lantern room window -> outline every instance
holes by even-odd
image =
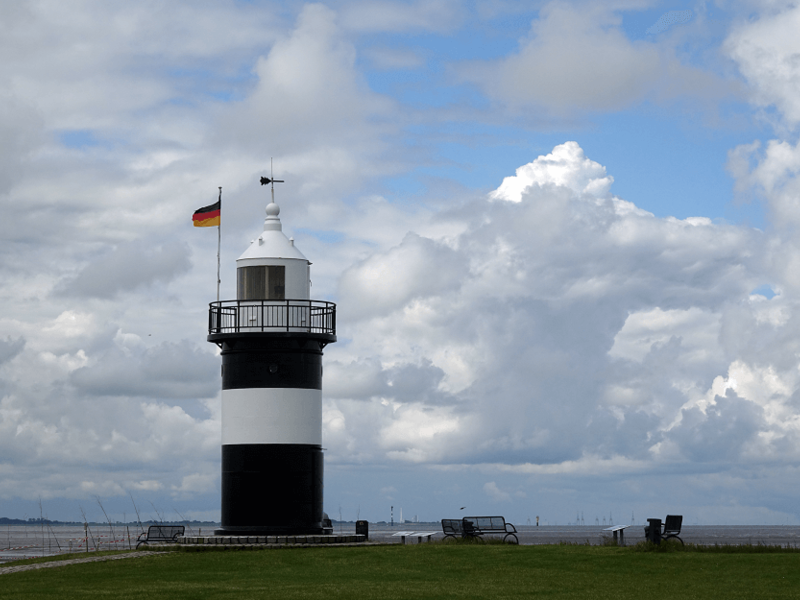
[[[237,299],[242,300],[285,300],[285,266],[249,266],[237,268]]]

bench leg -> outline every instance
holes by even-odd
[[[682,543],[681,544],[685,546],[685,545],[682,539],[677,535],[669,535],[662,538],[663,539],[666,541],[669,539],[673,538],[678,540]]]

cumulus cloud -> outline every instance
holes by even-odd
[[[0,126],[5,144],[0,151],[0,202],[9,223],[1,264],[0,297],[18,309],[2,316],[0,350],[0,469],[3,493],[29,498],[52,488],[66,498],[88,493],[124,495],[124,489],[170,493],[185,500],[211,494],[219,475],[219,360],[205,340],[207,302],[214,296],[216,230],[192,230],[191,211],[214,200],[220,182],[231,196],[226,213],[222,252],[223,283],[232,281],[230,255],[237,254],[258,217],[250,200],[267,203],[256,176],[266,163],[263,151],[288,158],[282,169],[324,177],[304,177],[310,189],[351,189],[385,147],[382,137],[392,104],[370,90],[356,67],[354,45],[342,32],[336,12],[314,3],[301,10],[295,26],[262,5],[198,7],[178,1],[167,6],[109,4],[90,0],[68,9],[53,1],[1,7],[0,76],[5,92],[0,99]],[[408,395],[412,372],[401,369],[381,385]],[[176,471],[187,478],[171,488]],[[298,207],[309,197],[300,189]]]
[[[449,288],[458,286],[467,269],[467,264],[460,255],[444,244],[409,233],[400,245],[381,255],[374,255],[361,264],[353,266],[342,277],[341,288],[344,308],[357,305],[360,316],[365,310],[380,314],[393,311],[404,306],[412,299],[438,295]],[[375,281],[380,281],[381,285],[375,285]]]
[[[0,131],[7,142],[0,152],[0,200],[9,223],[0,264],[0,295],[8,309],[0,318],[0,492],[4,499],[140,495],[217,507],[220,437],[219,360],[206,338],[207,303],[214,298],[216,231],[191,229],[190,214],[226,189],[222,253],[222,296],[232,296],[233,261],[256,231],[268,196],[256,181],[272,155],[285,181],[284,227],[313,262],[314,296],[339,302],[339,342],[325,349],[324,416],[327,486],[351,498],[362,492],[399,505],[412,494],[427,507],[471,494],[512,508],[527,488],[546,491],[562,506],[587,498],[581,477],[603,475],[611,502],[625,489],[660,510],[674,472],[686,472],[697,505],[740,494],[755,463],[782,495],[796,476],[800,414],[797,367],[800,248],[792,239],[798,151],[794,140],[742,146],[730,155],[740,194],[759,192],[783,226],[760,231],[703,218],[659,218],[614,193],[614,175],[570,141],[505,174],[488,196],[395,202],[359,187],[370,178],[404,170],[408,125],[425,117],[371,89],[364,64],[390,69],[424,67],[427,53],[387,38],[368,49],[375,32],[441,32],[458,26],[457,3],[312,3],[278,15],[262,4],[118,4],[86,0],[75,7],[49,1],[2,5]],[[627,38],[616,13],[552,3],[543,8],[516,53],[480,64],[457,65],[462,80],[478,84],[496,103],[550,115],[616,109],[644,100],[727,93],[729,87],[677,59],[672,39],[696,23],[646,42]],[[733,30],[728,47],[765,107],[774,104],[793,124],[791,60],[778,19],[762,17]],[[766,284],[776,292],[771,298],[753,292]],[[786,510],[776,501],[764,510]]]
[[[0,194],[7,193],[13,184],[20,180],[24,172],[23,170],[34,151],[45,140],[42,116],[32,103],[23,101],[11,95],[4,94],[0,96],[0,138],[4,139],[0,150]]]
[[[164,342],[156,346],[132,348],[128,345],[117,345],[86,366],[82,366],[70,373],[70,382],[82,393],[100,396],[114,396],[133,397],[140,396],[166,398],[196,398],[215,397],[219,390],[219,359],[210,352],[184,340],[178,343]]]
[[[491,498],[496,501],[504,502],[510,500],[511,497],[510,494],[500,489],[494,481],[485,483],[483,488],[485,493]]]
[[[735,462],[740,460],[744,451],[759,433],[767,429],[763,416],[763,409],[753,402],[739,398],[730,388],[724,397],[715,396],[713,403],[702,410],[698,406],[681,410],[681,425],[675,427],[668,439],[676,444],[690,460],[698,462]]]
[[[792,437],[765,418],[753,391],[708,396],[716,377],[725,376],[740,355],[756,373],[778,366],[753,354],[742,355],[745,346],[775,340],[775,318],[786,327],[792,314],[781,295],[755,302],[749,294],[765,276],[782,281],[773,267],[770,240],[757,231],[696,218],[658,218],[611,194],[612,178],[602,166],[586,157],[578,144],[569,141],[521,168],[483,201],[470,204],[462,211],[468,227],[456,238],[428,239],[416,235],[349,268],[341,277],[342,304],[350,304],[342,329],[369,361],[339,359],[353,353],[352,347],[328,349],[335,397],[369,401],[385,409],[368,411],[378,424],[386,455],[396,461],[459,463],[569,465],[593,457],[647,461],[730,461],[742,451],[768,453]],[[368,454],[371,440],[348,434],[357,404],[336,403],[336,431],[331,449],[337,461]],[[431,378],[403,395],[393,396],[385,382],[404,365],[418,369],[420,357],[427,359]],[[781,388],[779,406],[788,407],[793,383]],[[445,406],[424,388],[448,392]],[[428,273],[445,272],[436,286]],[[776,373],[794,372],[789,360]]]
[[[764,107],[773,106],[778,109],[780,121],[793,129],[800,120],[800,66],[797,59],[796,32],[800,26],[800,7],[787,5],[776,10],[764,11],[754,19],[746,21],[735,27],[726,40],[723,47],[728,54],[737,64],[742,74],[750,85],[754,101]]]
[[[763,147],[759,140],[749,144],[742,144],[731,150],[728,155],[728,170],[735,179],[737,191],[742,198],[750,198],[754,195],[764,200],[771,217],[772,224],[779,228],[796,228],[800,222],[800,204],[797,199],[800,192],[800,181],[798,177],[800,170],[800,144],[793,144],[785,140],[772,139]]]
[[[243,101],[232,106],[222,115],[215,138],[219,143],[258,152],[279,153],[286,178],[302,181],[301,194],[323,190],[326,194],[347,189],[365,176],[363,164],[371,164],[374,169],[388,149],[381,137],[396,127],[395,107],[389,99],[371,91],[356,66],[356,51],[354,45],[344,34],[341,24],[342,18],[334,11],[320,4],[304,5],[293,30],[273,45],[268,54],[259,58],[254,68],[257,84]]]
[[[0,340],[0,365],[12,359],[21,352],[25,345],[25,339],[21,337],[16,339],[12,339],[9,337],[5,340]]]
[[[715,97],[732,92],[733,88],[711,74],[692,66],[681,63],[670,48],[647,41],[631,41],[620,28],[621,18],[607,7],[548,3],[539,11],[539,18],[533,21],[529,37],[522,41],[518,53],[494,61],[481,63],[475,62],[460,66],[458,72],[461,80],[478,84],[487,96],[517,109],[534,107],[553,115],[569,115],[579,111],[605,111],[622,109],[647,99],[664,100],[679,97]]]
[[[449,31],[457,28],[462,20],[463,8],[459,2],[452,0],[439,0],[417,1],[409,4],[382,0],[366,2],[352,2],[343,7],[343,21],[348,29],[371,32],[428,31]]]
[[[135,128],[123,119],[139,111],[157,112],[161,105],[179,95],[180,69],[202,69],[224,73],[229,68],[224,59],[258,43],[268,42],[280,27],[280,19],[264,7],[245,7],[233,12],[225,4],[204,6],[200,11],[193,3],[179,1],[164,5],[150,2],[139,4],[111,3],[89,0],[70,6],[51,0],[40,2],[20,2],[0,8],[1,35],[0,52],[6,59],[0,65],[0,78],[6,91],[27,99],[46,116],[48,125],[57,129],[93,131],[102,139],[123,132],[135,135]],[[138,130],[146,135],[153,130],[146,126]],[[235,31],[237,35],[218,35],[222,31]]]
[[[144,243],[133,243],[121,245],[99,257],[85,267],[76,275],[68,278],[56,288],[58,294],[80,297],[111,298],[123,292],[127,292],[159,282],[168,283],[176,277],[187,272],[191,265],[189,258],[190,252],[187,244],[173,243],[154,248]]]
[[[601,197],[607,197],[614,178],[606,175],[606,169],[601,165],[587,158],[580,147],[576,142],[568,142],[555,148],[551,154],[540,157],[528,164],[518,168],[515,176],[505,178],[499,188],[489,194],[489,198],[520,202],[524,193],[532,186],[561,186],[580,194],[589,194]]]

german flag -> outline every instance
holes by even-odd
[[[193,215],[193,223],[195,227],[203,227],[220,226],[221,205],[221,200],[220,200],[213,204],[196,210]]]

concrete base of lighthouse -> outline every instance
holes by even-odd
[[[215,546],[221,549],[271,547],[302,546],[333,545],[381,545],[386,543],[369,542],[366,535],[360,534],[343,534],[316,535],[269,535],[249,536],[227,535],[201,536],[185,536],[178,539],[178,546]]]

